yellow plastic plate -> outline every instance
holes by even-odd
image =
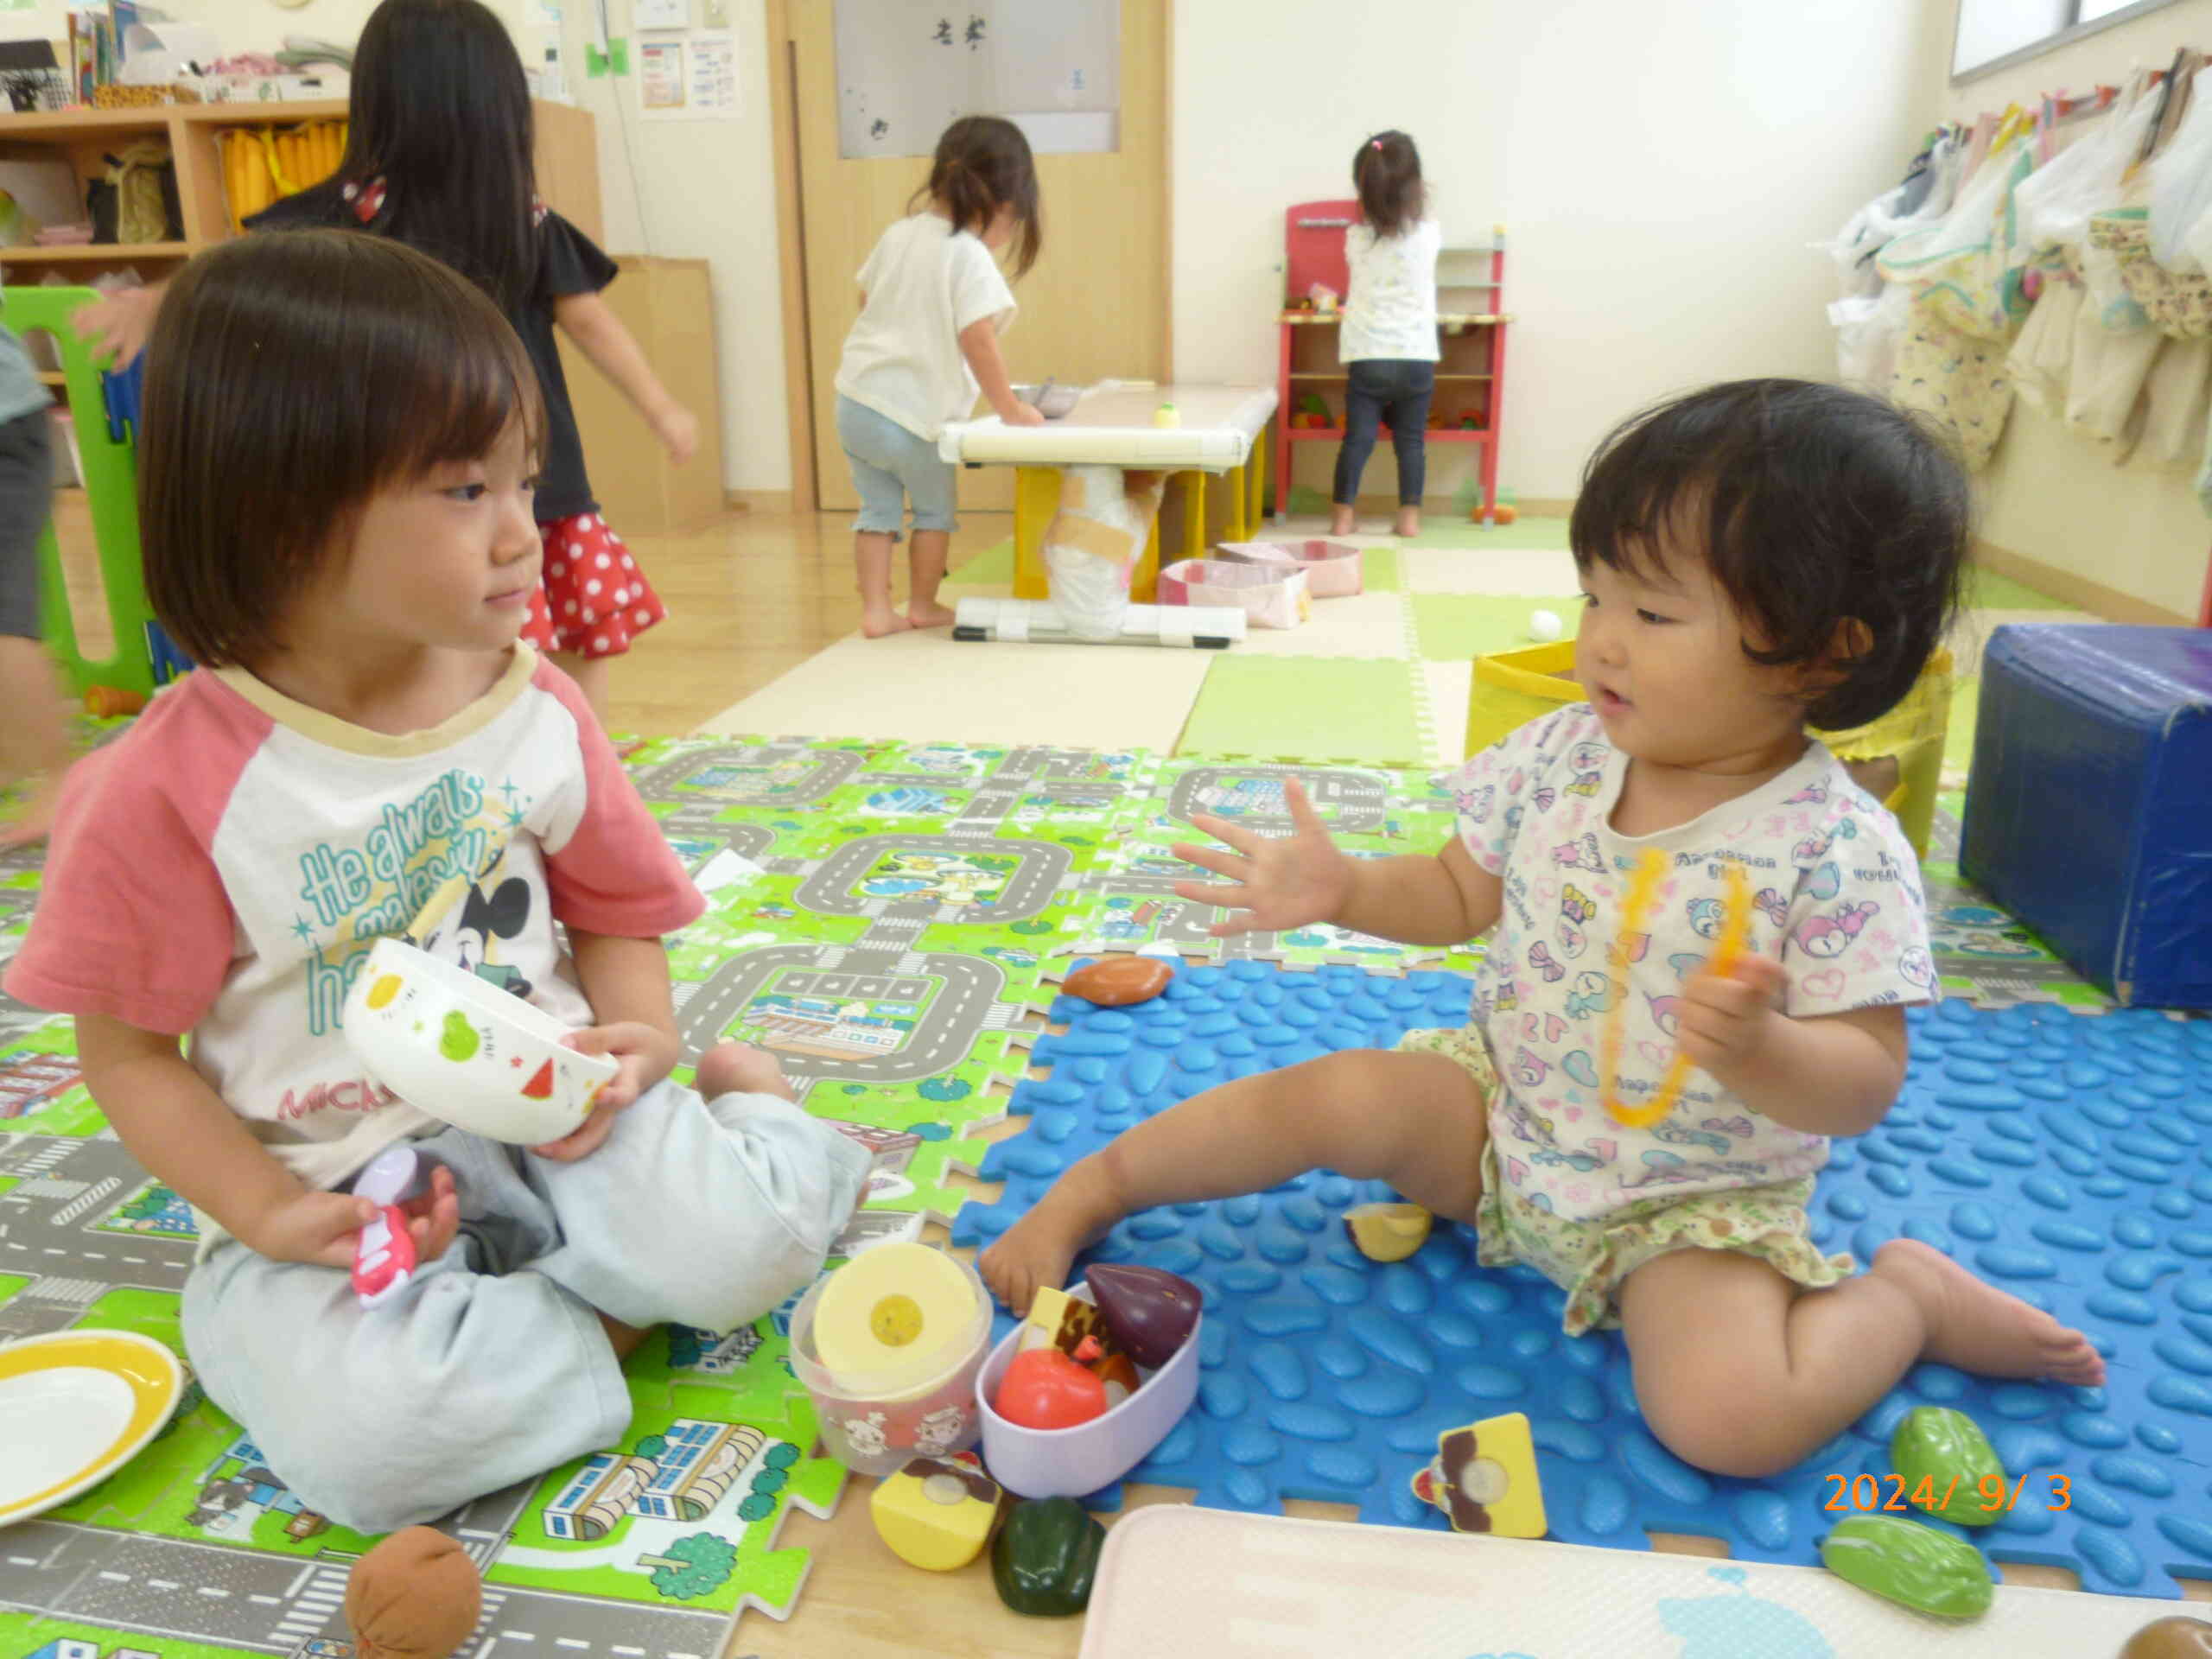
[[[73,1330],[33,1338],[0,1347],[0,1526],[29,1518],[73,1498],[118,1470],[150,1440],[175,1410],[183,1389],[182,1367],[168,1349],[144,1336],[117,1331]]]

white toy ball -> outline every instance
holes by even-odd
[[[1553,611],[1539,609],[1531,613],[1529,624],[1529,635],[1537,642],[1548,643],[1558,640],[1563,633],[1564,626],[1560,616]]]

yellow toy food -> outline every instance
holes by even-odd
[[[1086,1358],[1076,1351],[1087,1338],[1099,1344],[1095,1357],[1116,1351],[1098,1307],[1059,1288],[1041,1287],[1035,1291],[1017,1348],[1020,1352],[1044,1347],[1056,1347],[1072,1358]]]
[[[1425,1208],[1408,1203],[1375,1203],[1353,1206],[1344,1212],[1343,1220],[1355,1248],[1369,1260],[1382,1263],[1400,1262],[1416,1253],[1431,1231],[1432,1216]]]
[[[834,1375],[878,1379],[933,1376],[945,1369],[958,1345],[973,1338],[977,1313],[975,1289],[960,1266],[940,1250],[920,1243],[885,1244],[849,1261],[826,1281],[815,1317],[814,1340],[822,1364]]]
[[[1009,1498],[985,1471],[975,1454],[963,1452],[947,1459],[917,1459],[878,1485],[871,1499],[871,1518],[880,1538],[902,1560],[929,1571],[953,1571],[980,1555]]]
[[[1179,412],[1173,403],[1163,403],[1155,410],[1153,418],[1153,424],[1157,428],[1179,428],[1180,421]]]
[[[1412,1478],[1414,1495],[1444,1512],[1455,1531],[1532,1539],[1544,1537],[1548,1525],[1529,1421],[1524,1414],[1514,1413],[1486,1420],[1440,1435],[1436,1458]]]

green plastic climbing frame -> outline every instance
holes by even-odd
[[[100,369],[70,324],[74,312],[99,297],[94,289],[79,287],[10,287],[0,293],[6,324],[19,335],[41,329],[51,334],[60,355],[95,537],[105,607],[111,626],[112,651],[105,658],[90,659],[83,652],[60,566],[58,544],[50,524],[41,537],[41,623],[54,658],[79,696],[95,684],[150,694],[156,686],[149,628],[154,620],[145,597],[136,501],[134,447],[111,436]]]

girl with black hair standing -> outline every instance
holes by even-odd
[[[1389,423],[1397,462],[1400,504],[1394,529],[1401,537],[1419,534],[1425,474],[1425,429],[1438,360],[1435,269],[1441,240],[1440,226],[1427,213],[1427,193],[1416,147],[1408,134],[1388,130],[1362,143],[1352,168],[1363,220],[1345,232],[1349,287],[1339,338],[1340,359],[1347,370],[1345,431],[1334,476],[1332,535],[1352,533],[1359,483],[1382,420]]]
[[[280,201],[245,222],[256,232],[336,226],[388,236],[431,255],[469,278],[497,303],[523,342],[537,375],[547,422],[533,511],[543,543],[543,582],[522,632],[576,681],[603,723],[608,662],[666,613],[626,546],[602,519],[590,486],[554,332],[556,325],[630,400],[678,465],[696,448],[696,421],[660,384],[628,330],[599,296],[618,274],[614,261],[535,194],[532,108],[520,58],[502,22],[478,0],[384,0],[362,29],[352,76],[347,149],[335,175]],[[150,331],[164,284],[116,294],[79,314],[79,332],[114,348],[118,370],[135,358]]]

